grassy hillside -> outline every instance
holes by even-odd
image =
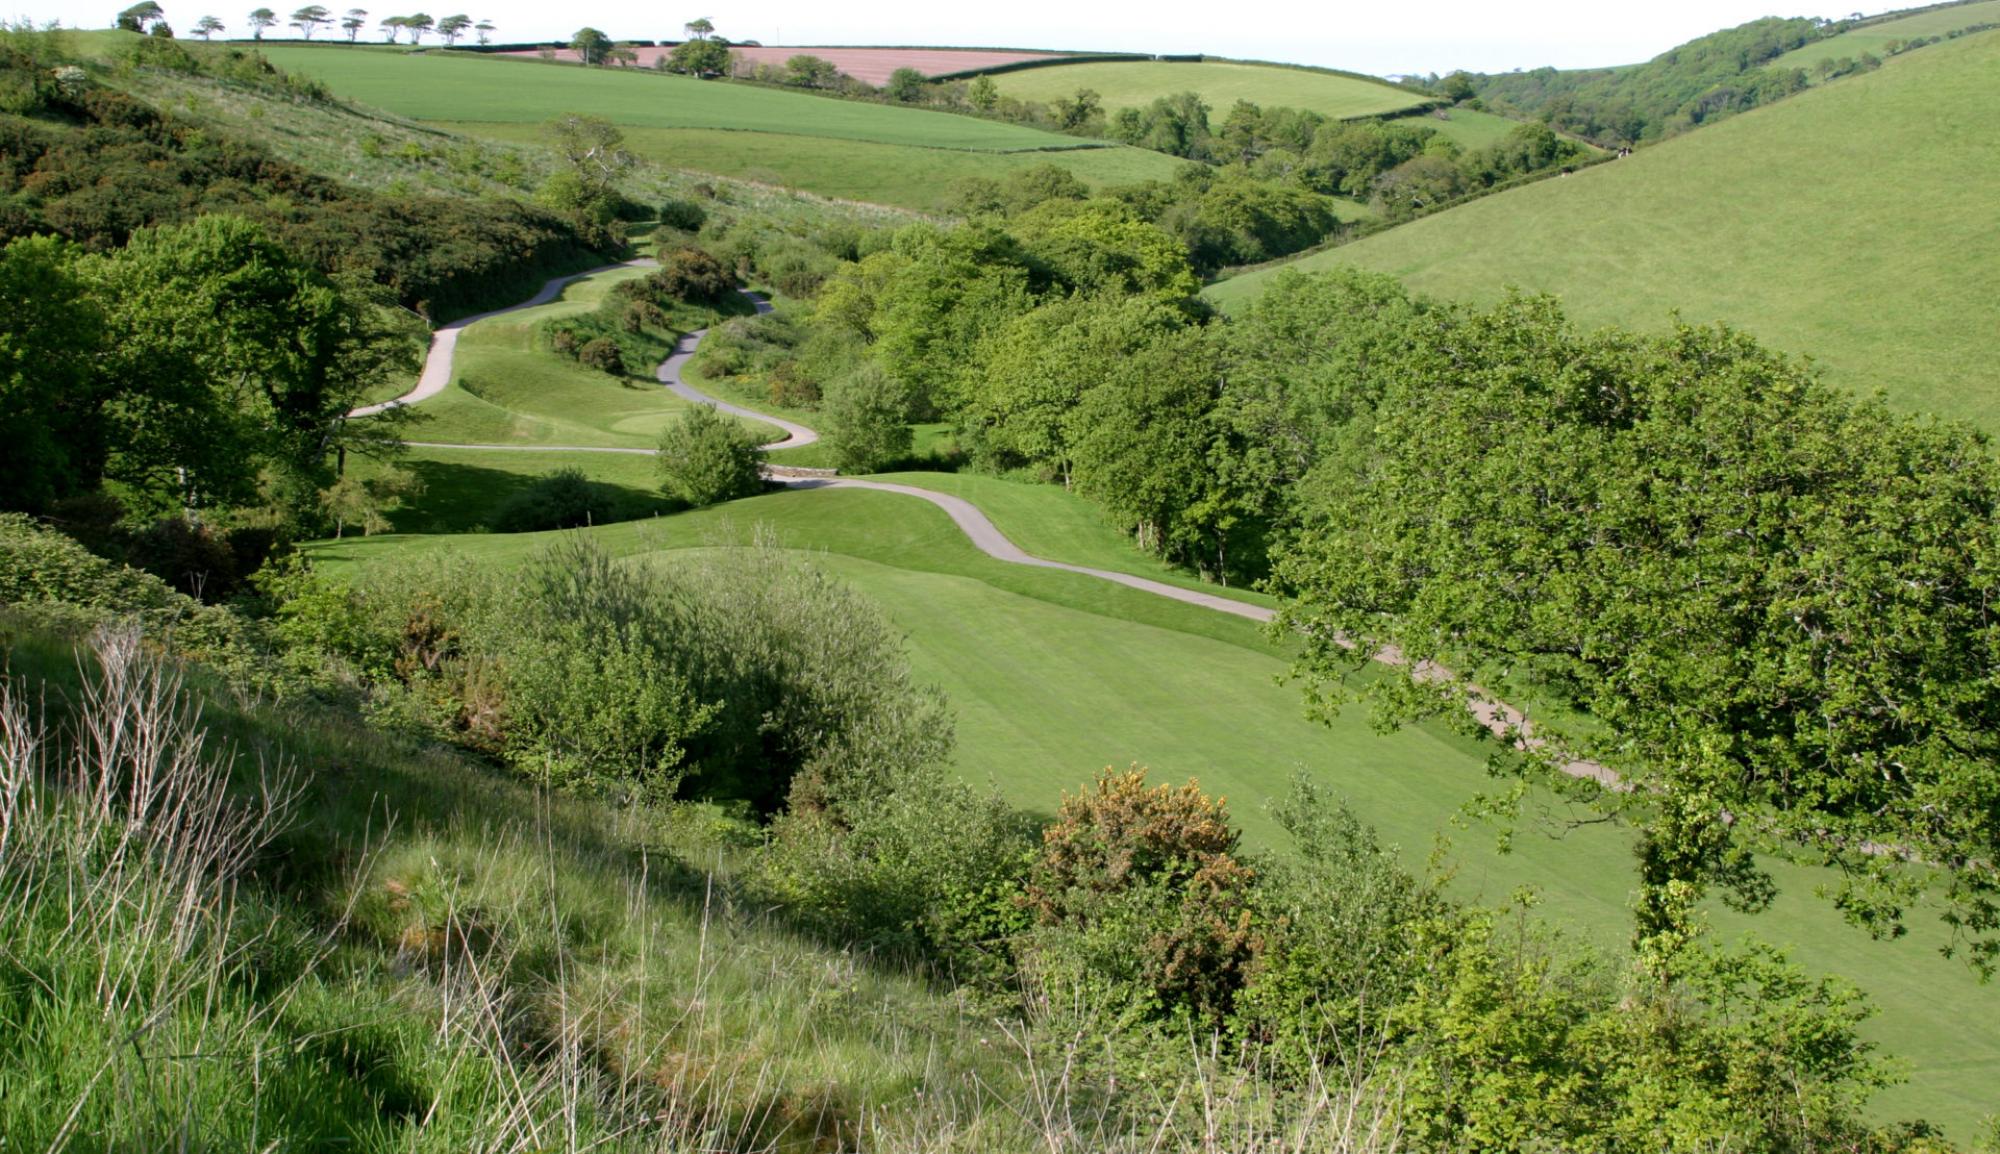
[[[1779,348],[1816,357],[1832,381],[1858,391],[1886,389],[1894,403],[2000,427],[2000,366],[1991,355],[1990,334],[2000,330],[2000,233],[1994,229],[1990,191],[2000,179],[2000,145],[1990,130],[2000,99],[1990,79],[2000,64],[2000,34],[1979,34],[1899,57],[1877,72],[1833,84],[1640,152],[1631,158],[1493,197],[1295,263],[1306,270],[1351,263],[1401,276],[1420,291],[1489,301],[1513,285],[1557,294],[1578,321],[1658,328],[1677,310],[1688,321],[1728,320]],[[1259,292],[1273,273],[1263,270],[1213,286],[1209,294],[1228,308]]]
[[[273,46],[267,53],[280,67],[324,81],[336,94],[401,115],[512,139],[532,138],[544,122],[562,111],[604,116],[628,130],[635,151],[666,164],[781,183],[819,193],[929,208],[951,180],[970,175],[1002,176],[1016,167],[1056,160],[1095,184],[1169,176],[1176,162],[1153,154],[987,120],[660,74],[549,65],[539,62],[330,46]]]
[[[1093,187],[1171,179],[1183,161],[1140,148],[1074,148],[1057,151],[997,152],[915,147],[822,137],[700,128],[681,129],[625,128],[627,147],[657,163],[831,197],[922,211],[935,210],[956,181],[970,177],[1001,179],[1025,169],[1049,165],[1065,168]],[[544,139],[540,122],[530,124],[446,123],[438,125],[466,135],[528,144]],[[828,105],[835,101],[807,98]]]
[[[893,495],[850,491],[776,494],[700,512],[591,531],[612,552],[670,563],[683,553],[748,541],[762,525],[869,596],[906,632],[916,672],[949,692],[957,718],[959,770],[974,780],[992,779],[1016,803],[1043,811],[1100,765],[1141,761],[1168,781],[1196,775],[1208,790],[1226,795],[1253,842],[1270,845],[1275,830],[1265,808],[1297,767],[1306,767],[1417,861],[1460,804],[1490,786],[1479,749],[1437,730],[1375,734],[1361,710],[1344,715],[1330,728],[1304,719],[1295,687],[1276,683],[1289,661],[1249,623],[1075,575],[1003,565],[975,552],[940,510]],[[1920,1112],[1966,1131],[1992,1106],[1987,1088],[2000,1073],[2000,990],[1979,986],[1962,966],[1936,957],[1936,930],[1921,925],[1902,943],[1872,944],[1814,897],[1811,870],[1779,869],[1784,896],[1772,912],[1749,920],[1717,910],[1718,926],[1792,946],[1807,964],[1854,978],[1882,1007],[1870,1035],[1914,1063],[1913,1081],[1881,1099],[1887,1114]],[[1490,831],[1476,828],[1458,837],[1461,889],[1496,901],[1523,883],[1541,888],[1548,915],[1610,945],[1627,932],[1630,844],[1623,832],[1601,826],[1563,828],[1564,809],[1543,798],[1508,854],[1495,854]],[[964,491],[1025,546],[1059,558],[1158,572],[1079,499],[1054,489],[977,478],[914,476],[897,479]],[[479,564],[517,565],[547,539],[531,536],[373,539],[324,544],[315,555],[336,568],[443,550]]]
[[[1156,98],[1188,91],[1199,92],[1219,118],[1238,99],[1265,106],[1301,108],[1337,119],[1377,115],[1414,107],[1427,102],[1423,95],[1370,79],[1314,70],[1218,61],[1189,62],[1131,61],[1055,65],[1004,74],[994,78],[1002,93],[1024,101],[1044,102],[1088,88],[1099,92],[1107,111],[1148,104]]]
[[[1923,10],[1899,18],[1868,24],[1795,50],[1771,62],[1770,68],[1804,68],[1812,76],[1814,67],[1823,60],[1862,56],[1863,52],[1886,58],[1890,43],[1947,34],[1972,26],[2000,22],[2000,0],[1982,0],[1976,3],[1951,5]]]

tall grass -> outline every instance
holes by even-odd
[[[863,952],[797,932],[738,875],[756,846],[710,810],[667,815],[531,791],[456,758],[366,732],[344,714],[281,714],[212,701],[128,628],[97,631],[69,676],[19,638],[12,653],[32,675],[0,681],[0,1134],[7,1150],[754,1151],[1370,1151],[1396,1148],[1395,1103],[1376,1089],[1338,1084],[1278,1091],[1276,1081],[1199,1054],[1190,1074],[1162,1087],[1108,1084],[1057,1021],[967,1003]]]

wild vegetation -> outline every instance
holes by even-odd
[[[1468,149],[1420,121],[1353,121],[1240,101],[1217,129],[1201,96],[1164,94],[1109,121],[1078,91],[1047,112],[1194,159],[1152,181],[1086,181],[1053,152],[921,190],[950,213],[930,220],[652,170],[632,142],[689,114],[778,139],[994,157],[1019,126],[701,80],[448,57],[580,100],[515,145],[475,145],[345,107],[239,48],[180,48],[144,5],[92,55],[51,32],[10,31],[14,132],[38,143],[8,189],[20,228],[0,249],[0,433],[9,438],[0,537],[0,1017],[0,1131],[10,1147],[275,1145],[377,1149],[1752,1150],[1934,1153],[2000,1142],[1989,1108],[2000,919],[1993,581],[2000,464],[1971,427],[1904,416],[1729,324],[1585,328],[1548,295],[1456,303],[1359,270],[1261,275],[1225,315],[1201,294],[1203,274],[1306,247],[1355,215],[1390,224],[1579,163],[1589,153],[1539,122]],[[314,247],[312,228],[421,203],[470,218],[544,221],[579,265],[623,260],[447,334],[416,405],[354,408],[404,395],[423,332],[387,257]],[[1922,64],[1925,96],[1969,92],[1988,41],[1968,37],[1547,188],[1633,173],[1803,109],[1895,109],[1901,70]],[[694,328],[711,328],[688,378],[826,436],[782,463],[953,469],[771,492],[760,425],[665,390]],[[418,233],[465,299],[546,273],[536,245]],[[338,178],[347,144],[292,141],[284,158],[214,129],[270,117],[371,138],[391,177],[363,189]],[[93,167],[164,174],[131,220],[84,212]],[[413,75],[410,53],[302,47],[369,83]],[[690,87],[690,109],[643,112],[607,83]],[[704,77],[719,42],[702,19],[671,66]],[[1718,63],[1697,51],[1640,87],[1649,100]],[[884,99],[917,105],[939,90],[899,76]],[[755,316],[740,284],[779,294]]]

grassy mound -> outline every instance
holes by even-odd
[[[1988,128],[2000,106],[1990,75],[2000,63],[2000,34],[1983,33],[1899,57],[1882,68],[1641,151],[1630,159],[1494,196],[1295,263],[1305,270],[1351,264],[1403,276],[1414,288],[1445,296],[1492,300],[1511,286],[1557,294],[1578,321],[1658,328],[1677,309],[1687,321],[1728,320],[1773,346],[1816,358],[1831,380],[1858,391],[1887,390],[1893,403],[2000,427],[2000,373],[1987,336],[2000,326],[2000,233],[1993,230],[1989,191],[2000,177],[2000,155]],[[1272,273],[1259,271],[1215,285],[1209,295],[1227,308],[1260,292]]]

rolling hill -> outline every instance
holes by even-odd
[[[553,115],[573,112],[606,117],[627,130],[629,147],[663,163],[795,187],[818,193],[930,209],[951,181],[967,175],[1002,176],[1017,168],[1056,162],[1093,185],[1170,177],[1179,162],[1165,156],[993,121],[646,72],[584,68],[505,59],[339,46],[270,46],[265,54],[283,69],[320,80],[340,96],[400,115],[505,139],[533,138]]]
[[[1088,88],[1099,93],[1107,110],[1146,105],[1158,97],[1189,91],[1198,92],[1219,117],[1238,99],[1263,105],[1307,109],[1338,120],[1400,112],[1431,102],[1422,94],[1365,77],[1321,70],[1225,61],[1182,62],[1135,60],[1049,65],[996,76],[1001,93],[1025,101],[1044,102]]]
[[[2000,330],[2000,230],[1995,230],[1991,193],[2000,177],[2000,145],[1991,130],[2000,102],[1991,78],[2000,66],[2000,34],[1983,32],[1899,57],[1878,71],[1843,80],[1571,176],[1500,194],[1282,267],[1313,269],[1349,264],[1400,275],[1419,291],[1489,301],[1513,286],[1557,294],[1580,323],[1662,327],[1676,310],[1688,322],[1726,320],[1787,351],[1816,358],[1830,380],[1856,391],[1886,390],[1894,404],[2000,428],[2000,364],[1992,357],[1991,334]],[[1267,268],[1214,285],[1209,296],[1229,308],[1260,292],[1275,271]]]
[[[1890,45],[1900,41],[1948,35],[1975,26],[2000,22],[2000,0],[1978,0],[1978,2],[1953,4],[1924,9],[1891,19],[1869,22],[1835,36],[1801,47],[1771,62],[1770,68],[1805,68],[1810,76],[1819,61],[1861,56],[1864,52],[1886,57]]]

